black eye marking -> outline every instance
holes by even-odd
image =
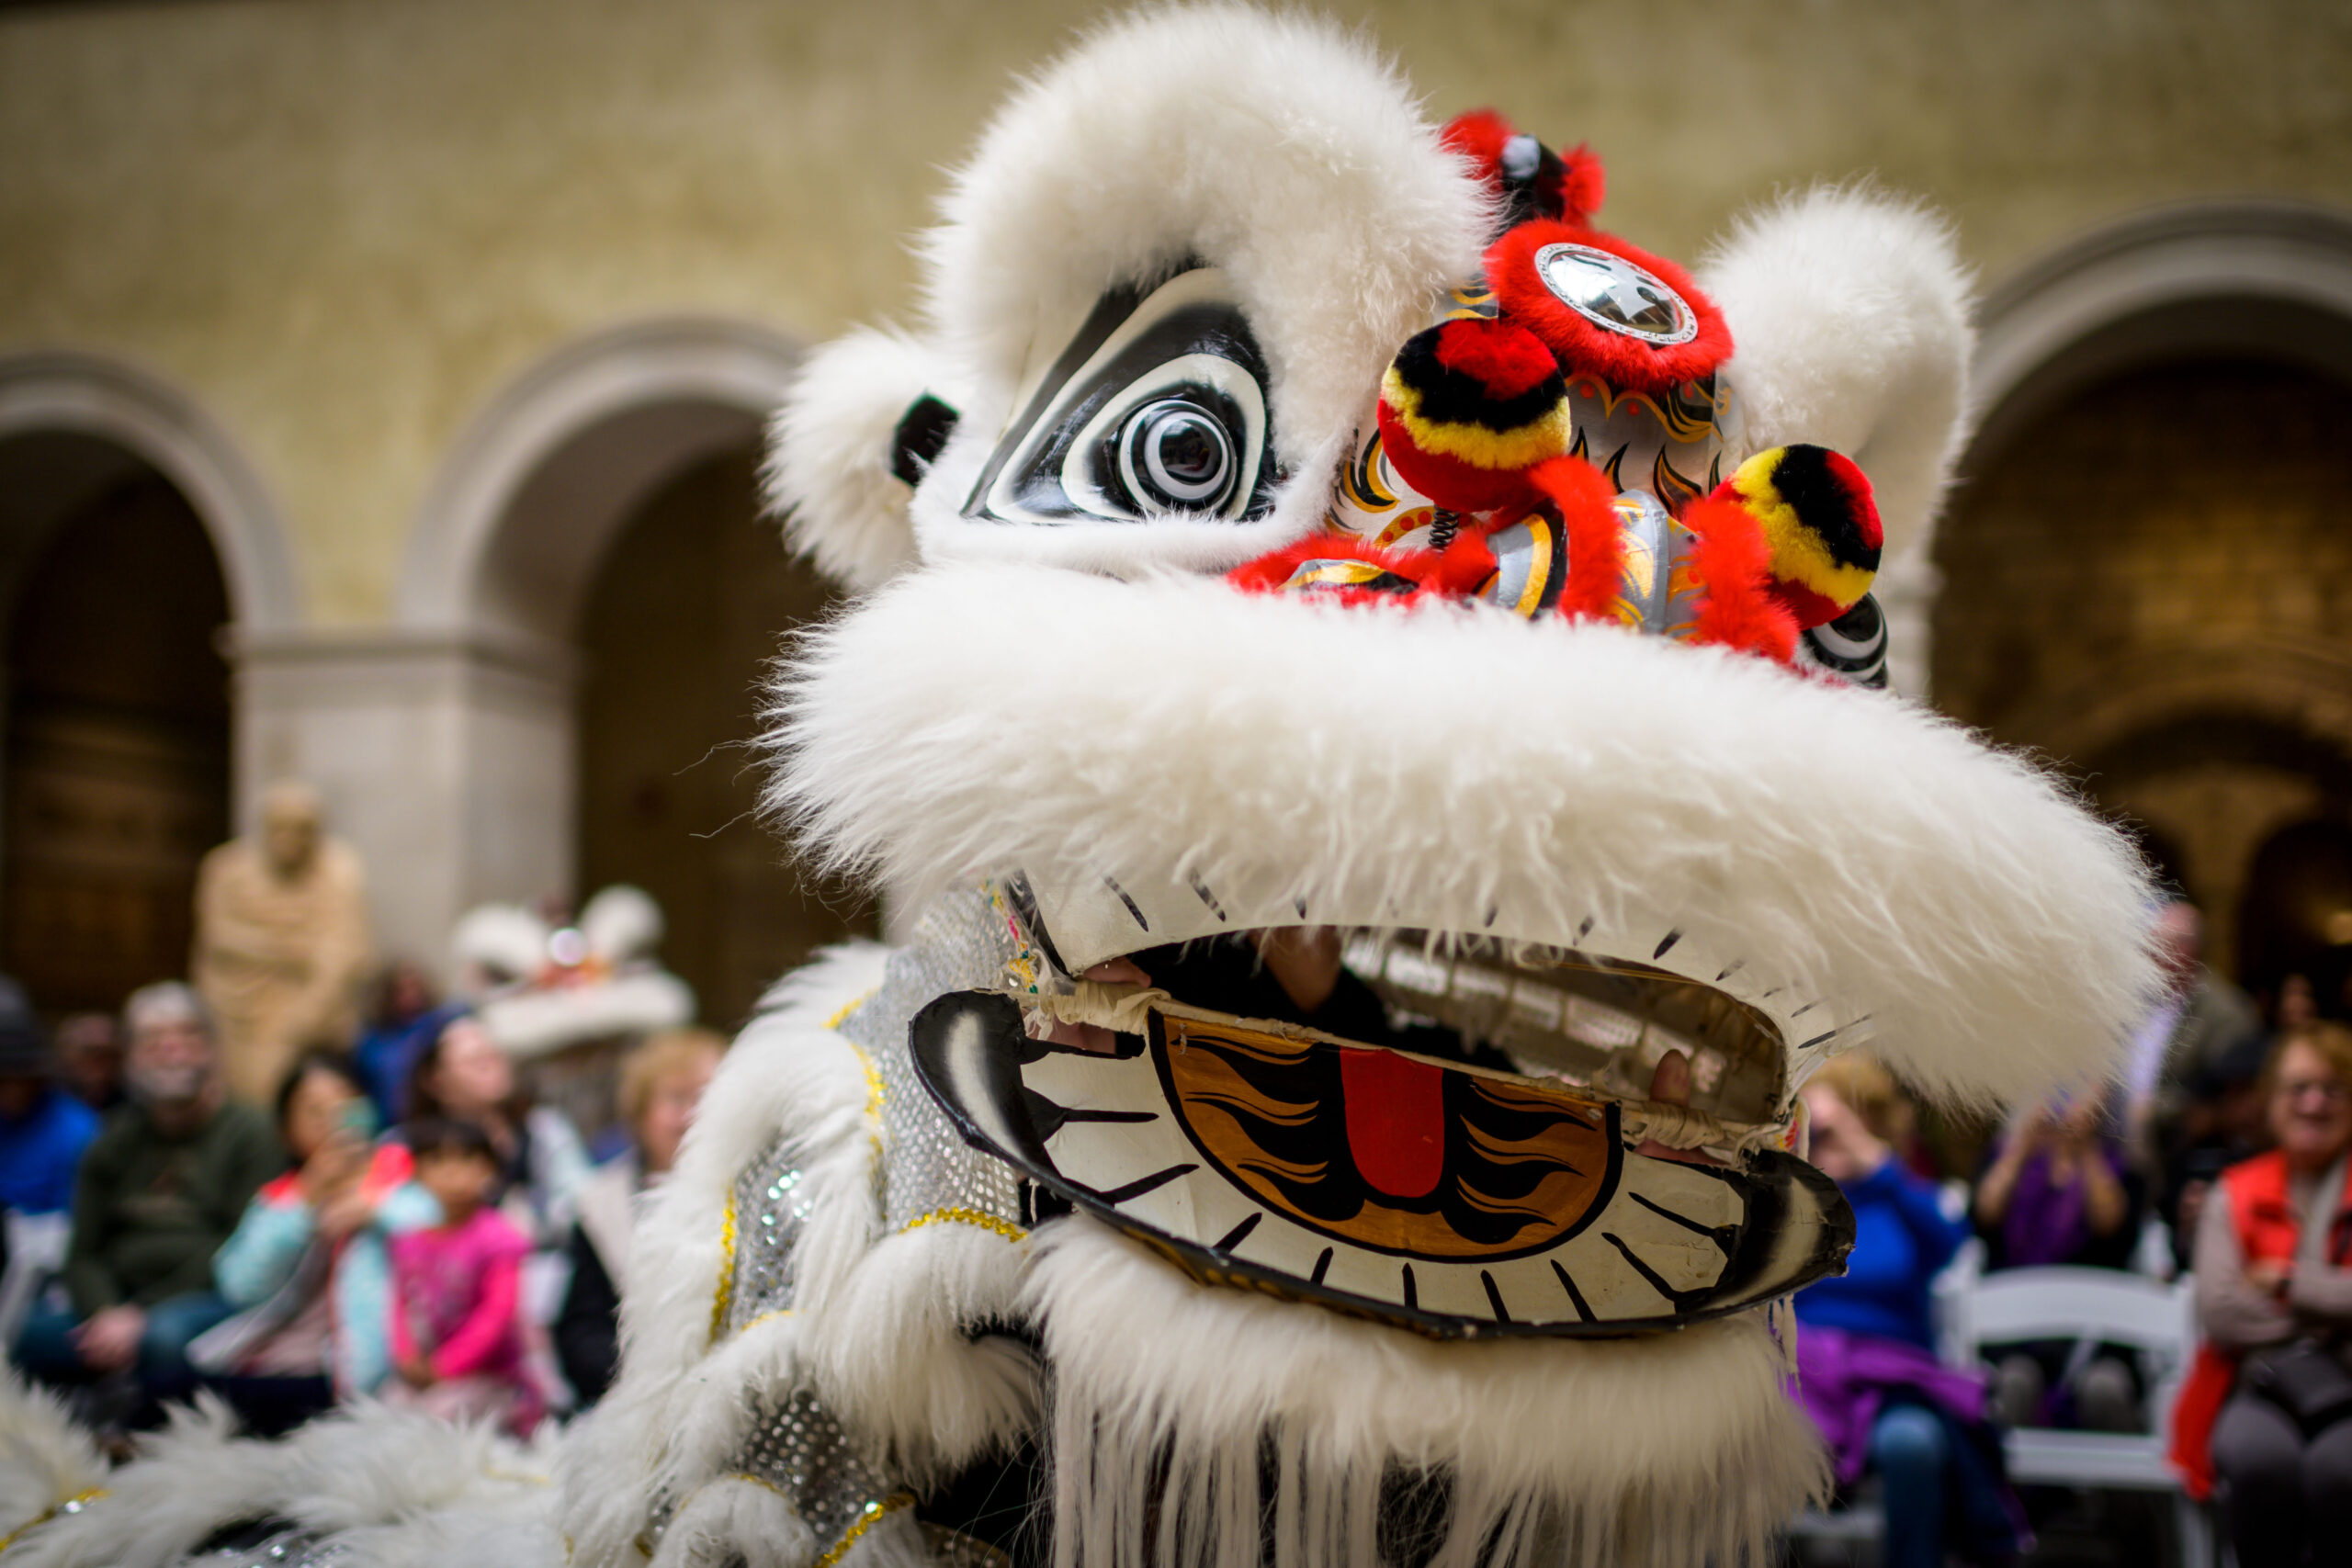
[[[911,487],[918,484],[949,440],[960,419],[958,412],[933,395],[925,393],[908,407],[893,432],[890,468],[893,475]]]
[[[1266,362],[1224,276],[1213,268],[1191,266],[1148,288],[1117,288],[1102,295],[999,443],[964,509],[974,520],[1039,525],[1093,522],[1133,523],[1170,516],[1250,521],[1270,512],[1280,476],[1273,454]]]

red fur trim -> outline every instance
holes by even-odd
[[[1477,378],[1494,400],[1510,399],[1535,389],[1560,371],[1545,343],[1525,329],[1497,319],[1470,318],[1441,323],[1435,346],[1435,358],[1446,368]]]
[[[1354,535],[1320,535],[1298,541],[1231,570],[1225,581],[1247,592],[1279,592],[1301,565],[1317,560],[1348,559],[1366,562],[1416,585],[1408,592],[1354,587],[1319,587],[1307,591],[1330,597],[1344,604],[1415,604],[1434,601],[1465,599],[1476,595],[1494,574],[1497,564],[1484,536],[1486,529],[1464,526],[1444,551],[1383,549]]]
[[[1486,275],[1506,319],[1531,329],[1553,349],[1569,375],[1589,371],[1618,389],[1654,394],[1708,375],[1732,355],[1733,339],[1721,312],[1681,267],[1610,235],[1562,222],[1536,219],[1510,229],[1486,254]],[[1698,320],[1695,336],[1684,343],[1661,346],[1598,326],[1555,297],[1536,270],[1534,257],[1542,246],[1569,243],[1605,251],[1648,271],[1679,294]]]
[[[1559,516],[1567,547],[1567,574],[1555,606],[1562,616],[1606,618],[1623,590],[1623,538],[1613,508],[1614,488],[1597,468],[1582,458],[1563,457],[1547,460],[1529,471],[1529,477]]]
[[[1601,161],[1585,143],[1581,143],[1562,156],[1565,165],[1560,192],[1566,220],[1580,227],[1588,227],[1604,201],[1605,174]]]
[[[1518,132],[1509,120],[1491,108],[1479,108],[1458,115],[1442,129],[1440,138],[1445,146],[1470,163],[1476,176],[1496,193],[1501,191],[1500,162],[1505,144]],[[1581,227],[1589,225],[1603,202],[1605,176],[1600,159],[1582,143],[1559,157],[1561,166],[1553,177],[1543,182],[1544,196],[1560,205],[1565,220]]]
[[[1768,592],[1770,551],[1761,528],[1743,506],[1712,495],[1690,503],[1681,520],[1698,537],[1692,552],[1691,567],[1703,590],[1697,609],[1693,643],[1723,645],[1785,663],[1792,662],[1798,625],[1787,607]]]
[[[1465,111],[1448,122],[1441,131],[1441,141],[1447,148],[1473,163],[1479,177],[1492,184],[1498,177],[1498,164],[1505,143],[1516,133],[1509,121],[1490,107]]]

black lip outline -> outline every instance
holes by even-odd
[[[1332,1289],[1144,1225],[1058,1171],[1037,1134],[1020,1068],[1057,1049],[1025,1036],[1018,1001],[1000,992],[970,990],[944,994],[919,1010],[909,1022],[909,1050],[917,1077],[966,1143],[1014,1167],[1027,1178],[1211,1282],[1248,1284],[1275,1294],[1448,1339],[1498,1337],[1613,1338],[1672,1330],[1743,1312],[1838,1271],[1855,1243],[1855,1216],[1836,1184],[1806,1162],[1778,1151],[1758,1151],[1745,1170],[1688,1168],[1739,1187],[1750,1205],[1735,1253],[1713,1288],[1684,1297],[1666,1316],[1595,1322],[1524,1323],[1437,1313]],[[985,1092],[1021,1147],[1004,1148],[987,1134],[969,1108],[952,1096],[951,1057],[967,1044],[978,1048],[972,1059]],[[1820,1228],[1800,1266],[1772,1269],[1779,1241],[1807,1195]]]

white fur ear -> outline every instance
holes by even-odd
[[[916,559],[908,509],[913,488],[896,472],[898,432],[910,407],[928,393],[952,402],[934,357],[914,340],[899,332],[860,328],[817,350],[806,362],[770,426],[770,454],[763,474],[770,507],[783,515],[787,542],[825,573],[856,590],[875,588]]]
[[[1699,280],[1726,315],[1736,346],[1727,374],[1741,402],[1749,452],[1799,441],[1833,447],[1856,462],[1871,479],[1890,563],[1924,537],[1939,506],[1962,438],[1973,334],[1969,321],[1972,279],[1957,256],[1950,225],[1916,203],[1866,189],[1818,187],[1743,219],[1702,267]]]
[[[617,883],[600,891],[585,904],[578,922],[592,953],[615,964],[649,954],[661,943],[666,929],[661,907],[651,897],[634,886]]]

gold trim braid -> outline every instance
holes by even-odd
[[[715,1345],[720,1337],[730,1304],[735,1261],[737,1216],[735,1193],[730,1186],[722,1213],[721,1225],[721,1262],[710,1321],[709,1342]]]
[[[835,1568],[861,1537],[874,1525],[888,1515],[910,1506],[915,1501],[911,1493],[900,1492],[878,1502],[869,1502],[865,1505],[861,1514],[834,1545],[815,1560],[810,1568]]]
[[[950,1207],[933,1211],[914,1217],[902,1227],[902,1233],[932,1223],[951,1223],[967,1224],[993,1232],[1012,1241],[1024,1240],[1028,1233],[1023,1229],[997,1216],[966,1207]]]
[[[60,1517],[77,1514],[90,1504],[109,1495],[109,1488],[93,1486],[48,1508],[0,1539],[0,1552],[5,1552],[28,1532]]]

